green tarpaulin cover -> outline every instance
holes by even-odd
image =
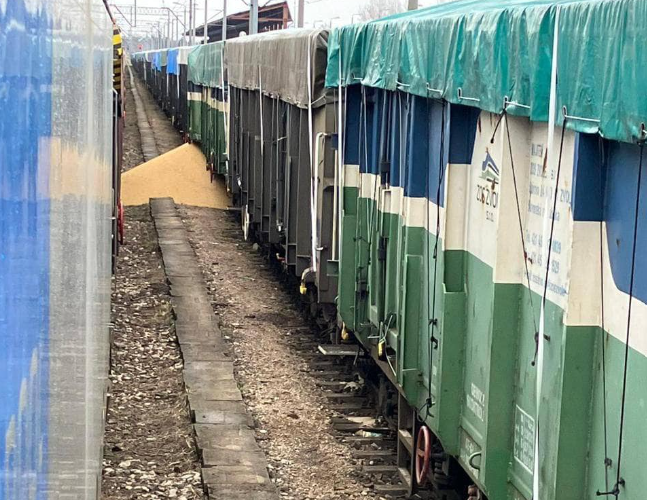
[[[222,66],[224,46],[224,42],[216,42],[197,46],[189,53],[188,60],[188,80],[194,84],[214,88],[222,88],[223,71]]]
[[[554,39],[557,39],[557,76],[556,103],[558,123],[563,123],[565,106],[568,127],[583,132],[600,132],[604,137],[634,143],[641,135],[641,124],[647,121],[647,101],[644,90],[647,79],[647,53],[642,48],[647,37],[647,0],[556,1],[486,0],[458,0],[452,2],[393,16],[368,23],[335,28],[330,34],[326,83],[328,87],[357,84],[392,90],[398,89],[421,96],[441,97],[450,102],[474,106],[493,112],[501,112],[506,96],[511,103],[507,112],[530,117],[533,121],[548,121]]]

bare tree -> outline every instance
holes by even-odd
[[[406,7],[405,0],[365,0],[359,11],[359,15],[362,21],[367,21],[380,18],[385,16],[404,11]]]

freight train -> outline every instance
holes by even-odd
[[[331,30],[298,30],[255,35],[191,50],[221,54],[211,59],[208,78],[190,80],[185,98],[191,104],[182,129],[202,146],[212,165],[225,174],[245,231],[267,245],[338,329],[340,338],[359,341],[397,390],[398,467],[411,493],[425,489],[444,499],[535,500],[642,499],[646,466],[647,294],[643,256],[647,250],[644,161],[647,60],[639,48],[647,33],[647,3],[635,0],[477,2],[460,0],[375,21]],[[134,55],[150,82],[161,71],[149,68],[155,52]],[[205,58],[191,55],[186,74],[205,74]],[[204,127],[206,113],[216,125]]]
[[[123,106],[119,70],[122,64],[119,32],[115,28],[106,3],[101,0],[14,0],[0,2],[0,251],[0,500],[57,498],[92,499],[99,497],[108,370],[111,274],[111,260],[118,247],[119,186]]]

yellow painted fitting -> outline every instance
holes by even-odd
[[[302,281],[300,285],[299,290],[301,295],[306,295],[307,291],[307,287],[305,283],[305,282]]]
[[[385,341],[379,341],[377,348],[378,352],[378,356],[380,359],[384,359],[385,355]]]
[[[344,323],[342,329],[341,334],[341,338],[343,341],[347,341],[350,339],[350,335],[346,328],[345,324]]]

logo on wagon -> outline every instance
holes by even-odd
[[[498,206],[498,192],[497,185],[499,184],[500,172],[498,167],[488,150],[486,149],[485,154],[485,158],[481,165],[481,171],[480,175],[476,181],[476,200],[485,207],[485,219],[494,223],[496,210]]]
[[[496,185],[499,181],[500,173],[499,169],[491,155],[486,148],[486,155],[481,167],[481,178]]]

